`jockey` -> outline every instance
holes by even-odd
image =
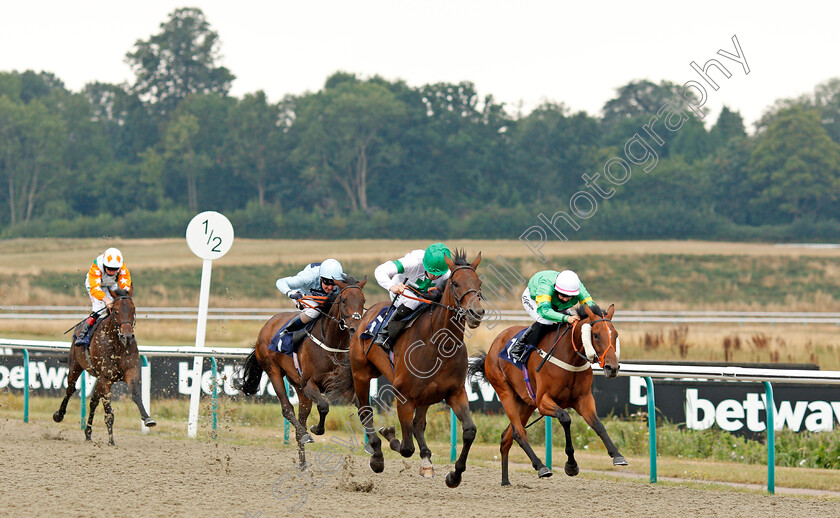
[[[400,259],[386,262],[376,268],[374,274],[377,281],[382,287],[396,296],[393,304],[396,308],[390,321],[381,325],[373,342],[388,350],[392,347],[390,342],[404,329],[407,324],[404,319],[423,302],[404,296],[421,297],[438,302],[442,297],[442,287],[450,276],[450,272],[445,260],[446,257],[452,258],[450,250],[442,243],[434,243],[425,250],[419,249],[410,252]]]
[[[293,333],[305,328],[307,324],[320,317],[322,311],[327,311],[332,302],[333,298],[338,292],[335,281],[343,281],[345,277],[342,266],[336,259],[327,259],[321,263],[311,263],[294,276],[285,277],[277,280],[276,285],[277,289],[296,302],[298,308],[303,311],[289,322],[284,329],[282,334]],[[326,300],[306,302],[300,300],[305,296],[328,296]]]
[[[526,311],[535,321],[520,339],[511,346],[508,353],[513,360],[520,361],[526,350],[526,343],[536,348],[547,329],[559,323],[573,324],[580,319],[573,307],[578,304],[596,305],[576,273],[570,270],[559,272],[552,270],[537,272],[529,281],[527,286],[522,295],[522,302]]]
[[[96,258],[89,270],[85,282],[85,287],[89,294],[92,306],[92,314],[84,320],[76,339],[75,345],[87,345],[91,342],[88,333],[91,327],[101,315],[102,311],[106,308],[111,309],[114,300],[109,290],[123,289],[130,293],[133,291],[130,273],[124,262],[123,254],[119,249],[111,247]]]

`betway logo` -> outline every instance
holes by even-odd
[[[58,390],[67,388],[67,377],[68,369],[65,367],[47,367],[46,363],[42,361],[31,361],[29,368],[29,384],[31,389],[53,389]],[[25,372],[23,366],[16,366],[9,368],[0,364],[0,390],[9,387],[16,389],[24,389],[24,376]],[[87,380],[87,393],[90,394],[96,379],[91,376],[86,376]],[[76,388],[80,388],[80,381],[77,381]]]
[[[748,393],[745,400],[726,399],[715,405],[712,401],[700,398],[698,389],[686,389],[686,398],[684,403],[686,428],[701,430],[707,429],[716,424],[723,430],[734,432],[746,428],[753,432],[762,432],[766,430],[766,397],[764,393]],[[835,418],[840,424],[840,401],[797,401],[793,403],[789,401],[779,401],[774,409],[774,430],[779,431],[786,428],[798,433],[803,427],[810,432],[833,430]],[[630,377],[630,403],[636,405],[647,405],[647,396],[642,394],[642,388],[646,386],[642,377]]]

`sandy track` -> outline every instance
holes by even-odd
[[[639,481],[600,481],[570,478],[558,472],[550,479],[539,480],[532,472],[511,472],[512,488],[499,488],[500,473],[496,469],[470,466],[459,489],[447,489],[442,478],[451,466],[437,463],[438,476],[429,482],[416,476],[418,461],[389,460],[384,474],[370,473],[365,457],[342,454],[318,465],[336,465],[335,472],[315,472],[315,479],[299,478],[293,470],[294,451],[288,448],[238,445],[222,441],[173,439],[153,434],[145,436],[118,431],[115,448],[106,446],[104,427],[95,426],[93,443],[84,443],[82,432],[70,425],[2,419],[0,423],[0,515],[25,516],[125,516],[141,514],[151,516],[369,516],[555,516],[568,513],[591,516],[659,516],[672,515],[715,517],[744,516],[840,516],[840,501],[714,491],[652,485]],[[295,513],[287,512],[305,494],[306,500]]]

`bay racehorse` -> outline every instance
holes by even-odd
[[[426,414],[430,406],[445,399],[463,425],[463,448],[453,470],[445,477],[448,487],[457,487],[466,468],[466,460],[477,430],[471,418],[465,385],[468,363],[468,356],[463,341],[465,323],[472,328],[478,327],[484,314],[481,304],[481,282],[476,271],[481,259],[480,252],[472,263],[467,262],[464,252],[456,250],[453,258],[445,257],[451,273],[439,303],[433,302],[396,340],[393,346],[393,361],[380,346],[370,346],[373,338],[363,339],[358,335],[351,340],[349,360],[330,382],[331,393],[348,400],[355,399],[359,416],[372,450],[370,466],[377,474],[385,469],[380,440],[373,424],[373,414],[369,398],[370,380],[383,374],[393,385],[403,440],[397,440],[393,426],[380,429],[392,449],[408,459],[415,451],[414,438],[420,447],[421,475],[430,478],[434,472],[431,462],[431,452],[425,440]],[[364,330],[387,304],[383,302],[373,306],[364,315],[361,325]]]
[[[92,426],[95,411],[101,399],[103,404],[110,445],[114,445],[113,430],[114,416],[111,405],[111,387],[114,382],[123,381],[128,385],[133,399],[139,410],[141,418],[147,427],[152,427],[157,424],[148,414],[143,405],[141,395],[138,347],[134,333],[135,317],[135,307],[129,292],[119,289],[111,292],[115,297],[109,313],[99,324],[92,335],[89,348],[72,345],[69,352],[67,390],[59,408],[52,417],[56,423],[63,420],[69,398],[75,391],[75,385],[83,369],[96,378],[96,383],[90,401],[90,410],[85,432],[86,440],[91,440]],[[81,322],[75,332],[79,332]]]
[[[299,372],[291,355],[269,350],[269,344],[279,329],[288,321],[294,317],[295,313],[281,313],[274,316],[263,326],[258,335],[254,350],[245,361],[241,388],[245,394],[255,394],[259,388],[262,372],[266,373],[281,403],[283,416],[295,427],[301,468],[306,469],[304,444],[314,441],[305,429],[310,412],[314,400],[319,411],[319,423],[311,427],[312,434],[320,435],[324,434],[324,423],[329,410],[329,403],[323,395],[326,379],[336,369],[347,354],[349,342],[356,330],[364,312],[365,297],[362,290],[366,283],[366,278],[360,282],[346,275],[345,281],[335,281],[338,291],[334,301],[321,316],[301,344],[297,352]],[[294,414],[294,408],[290,401],[283,382],[284,375],[299,396],[298,419]],[[323,301],[323,297],[304,297],[301,303],[315,308]]]
[[[494,388],[511,423],[502,434],[500,450],[502,463],[502,486],[510,485],[508,473],[508,455],[514,439],[531,459],[533,467],[541,478],[551,476],[551,471],[536,455],[527,440],[525,424],[536,408],[546,418],[556,417],[564,428],[567,459],[564,470],[567,475],[574,476],[579,473],[570,431],[571,418],[566,409],[573,408],[600,437],[615,465],[628,465],[615,446],[597,415],[595,403],[591,390],[593,373],[590,362],[598,361],[607,377],[614,377],[619,370],[618,355],[619,347],[618,334],[611,321],[614,314],[614,305],[604,312],[599,308],[585,305],[576,309],[581,320],[573,325],[559,324],[557,332],[546,332],[537,349],[528,358],[527,367],[533,390],[533,396],[529,391],[522,371],[509,362],[499,358],[499,354],[511,338],[522,330],[523,326],[515,326],[504,330],[494,339],[488,352],[473,358],[469,375],[485,378]]]

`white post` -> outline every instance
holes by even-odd
[[[140,373],[141,383],[141,400],[146,411],[151,415],[150,400],[150,389],[151,381],[150,364],[147,360],[144,365],[141,363]],[[141,421],[141,429],[144,434],[149,433],[150,429]],[[141,357],[141,362],[144,358],[146,357]]]
[[[234,232],[230,221],[222,214],[212,211],[205,211],[195,216],[188,225],[186,232],[186,238],[188,246],[197,256],[203,259],[195,347],[200,349],[205,343],[207,318],[212,267],[212,260],[217,259],[225,255],[231,247],[234,239]],[[195,356],[193,365],[190,407],[188,425],[188,436],[193,439],[197,434],[197,425],[201,388],[203,357]]]
[[[209,299],[209,294],[212,266],[212,260],[206,258],[203,262],[197,322],[195,348],[204,347],[206,334],[206,327]],[[197,433],[197,422],[201,390],[201,379],[203,371],[203,356],[196,356],[194,360],[192,376],[193,379],[191,389],[190,408],[188,426],[188,436],[193,439]]]

